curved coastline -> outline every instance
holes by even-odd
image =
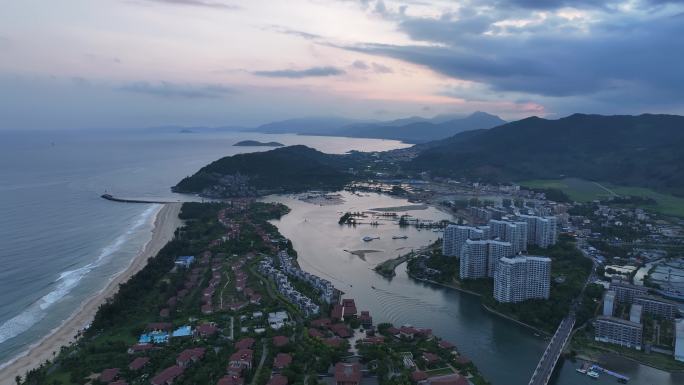
[[[167,203],[160,207],[155,216],[154,224],[151,231],[152,235],[141,251],[133,258],[127,267],[112,278],[105,287],[82,302],[72,315],[67,318],[57,327],[37,342],[29,347],[23,352],[9,361],[0,365],[0,385],[14,385],[16,376],[24,376],[26,372],[53,358],[53,352],[59,352],[60,348],[74,341],[76,336],[91,322],[100,305],[117,292],[120,284],[124,283],[144,267],[148,259],[156,255],[163,246],[173,238],[175,231],[182,223],[178,216],[181,207],[181,203]]]

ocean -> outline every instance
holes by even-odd
[[[172,193],[169,187],[208,163],[221,157],[238,153],[269,150],[264,147],[236,147],[231,145],[241,140],[277,141],[287,145],[302,144],[330,153],[342,153],[352,150],[385,150],[408,146],[397,141],[231,132],[199,133],[181,133],[174,130],[142,131],[76,131],[0,132],[0,312],[0,365],[9,361],[48,334],[72,314],[84,300],[105,287],[111,277],[124,269],[150,239],[154,218],[161,205],[150,204],[120,204],[101,199],[100,195],[106,192],[122,197],[156,197],[188,200],[193,198]]]

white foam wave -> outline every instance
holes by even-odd
[[[21,313],[3,323],[0,327],[0,344],[28,330],[48,314],[47,310],[53,305],[58,302],[73,290],[83,278],[95,268],[108,260],[110,256],[119,250],[130,238],[137,230],[150,220],[151,216],[155,213],[159,206],[153,205],[140,214],[126,232],[117,237],[113,242],[103,248],[94,261],[82,267],[72,270],[62,272],[54,282],[55,286],[53,290],[36,301]]]

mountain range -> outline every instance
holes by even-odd
[[[548,179],[572,177],[666,190],[681,196],[684,192],[684,117],[675,115],[661,115],[645,114],[637,116],[611,116],[576,114],[564,118],[553,120],[532,117],[509,123],[487,130],[468,131],[445,139],[417,146],[418,155],[405,166],[412,170],[427,170],[436,175],[465,177],[494,181],[516,181],[528,179]]]
[[[301,134],[385,139],[400,140],[409,143],[421,143],[449,137],[458,133],[471,130],[486,129],[507,123],[497,116],[482,112],[476,112],[466,116],[454,115],[438,115],[432,118],[412,117],[388,121],[358,121],[336,117],[317,117],[293,119],[269,123],[255,128],[244,130],[268,133],[294,133]]]

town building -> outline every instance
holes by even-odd
[[[637,304],[632,304],[630,309],[629,320],[634,323],[641,323],[641,317],[643,310],[642,306]]]
[[[451,224],[446,227],[444,231],[442,249],[443,247],[443,255],[447,256],[460,257],[463,246],[468,239],[475,240],[488,239],[490,236],[490,230],[487,226],[479,228],[477,227],[455,225]]]
[[[460,259],[459,274],[461,279],[475,279],[493,277],[496,264],[500,258],[514,255],[511,243],[491,240],[473,240],[467,239],[463,246]]]
[[[516,222],[504,220],[490,220],[488,223],[492,238],[511,243],[513,247],[513,253],[516,254],[527,250],[528,236],[528,224],[524,221],[520,221]]]
[[[610,316],[600,316],[594,321],[595,335],[595,340],[597,341],[615,344],[626,347],[641,350],[643,329],[641,324],[626,320]]]
[[[603,310],[602,315],[605,316],[612,316],[615,308],[615,299],[616,295],[615,291],[609,290],[605,292],[603,302]]]
[[[665,299],[648,295],[645,296],[635,297],[632,303],[641,305],[643,308],[643,312],[657,317],[661,317],[668,320],[673,320],[679,311],[676,303]]]
[[[615,291],[616,295],[616,299],[618,303],[627,304],[633,304],[634,298],[646,296],[648,291],[646,287],[634,285],[627,282],[621,280],[613,279],[610,284],[610,290]]]
[[[494,276],[494,298],[499,302],[519,302],[531,299],[548,299],[550,294],[551,258],[540,256],[517,256],[515,257],[504,257],[499,259]]]
[[[520,215],[519,218],[522,221],[527,223],[527,238],[528,244],[535,245],[544,248],[554,245],[557,241],[558,234],[557,229],[557,218],[553,216]]]
[[[359,385],[362,376],[360,364],[356,363],[345,363],[339,362],[335,365],[334,376],[336,385]]]
[[[684,362],[684,319],[678,319],[675,323],[675,343],[674,356],[675,360]]]

